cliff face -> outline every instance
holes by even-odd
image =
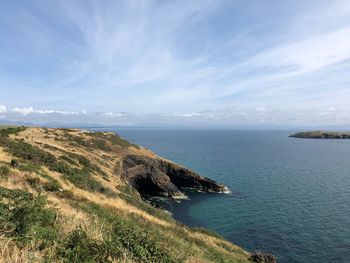
[[[136,155],[128,155],[123,158],[123,177],[128,183],[134,187],[143,195],[158,196],[162,196],[176,198],[182,198],[185,196],[180,190],[185,187],[205,192],[224,192],[226,188],[222,185],[217,183],[211,179],[205,178],[183,167],[163,159],[155,158],[153,159],[148,157]]]

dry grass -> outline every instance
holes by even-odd
[[[4,150],[1,146],[0,148],[0,160],[7,163],[11,163],[10,162],[12,158],[11,157],[11,155],[10,155],[6,152]]]
[[[40,262],[38,261],[29,261],[28,259],[32,253],[26,248],[21,248],[21,249],[16,246],[15,242],[12,241],[12,239],[1,236],[0,237],[0,263],[19,263],[36,262]]]
[[[235,256],[241,254],[240,260],[241,259],[242,260],[246,259],[249,255],[249,253],[245,251],[241,248],[229,242],[222,239],[217,238],[213,236],[208,235],[198,232],[189,232],[190,236],[199,240],[203,241],[210,246],[223,253],[229,255],[235,254]],[[224,243],[224,246],[220,245]]]
[[[10,136],[11,138],[22,139],[26,142],[34,145],[58,157],[66,153],[72,153],[82,155],[92,163],[100,168],[108,177],[108,182],[100,176],[94,175],[94,179],[101,183],[105,187],[117,193],[117,186],[125,185],[120,176],[121,167],[118,168],[121,158],[127,154],[134,154],[146,156],[152,158],[158,158],[162,159],[149,150],[141,147],[137,148],[133,147],[123,148],[117,145],[112,147],[113,151],[103,151],[100,149],[94,149],[90,150],[83,147],[74,147],[64,140],[57,140],[57,137],[63,137],[68,133],[72,135],[88,139],[88,131],[74,130],[48,129],[38,128],[26,128],[24,131]],[[169,231],[175,227],[173,223],[163,220],[136,207],[117,197],[109,197],[97,192],[91,192],[77,187],[63,178],[61,174],[50,170],[46,167],[42,167],[43,172],[54,179],[58,181],[62,189],[73,193],[73,200],[79,200],[83,202],[91,202],[102,206],[110,210],[116,210],[121,214],[127,216],[133,214],[155,225],[158,225],[165,229],[164,236],[170,236],[173,232]],[[57,193],[51,192],[47,192],[48,200],[48,205],[57,209],[59,214],[58,223],[61,227],[63,236],[68,234],[78,227],[82,228],[93,240],[102,240],[105,233],[111,232],[110,225],[102,222],[95,216],[84,212],[71,206],[70,199],[59,197]],[[248,258],[248,253],[236,246],[224,240],[199,232],[193,231],[183,228],[189,237],[203,242],[212,248],[221,253],[232,256],[244,262]],[[0,236],[0,262],[37,262],[35,258],[40,256],[39,252],[31,251],[27,248],[19,249],[11,239]],[[5,179],[0,179],[0,185],[9,189],[14,189],[18,188],[38,195],[36,187],[28,184],[28,178],[38,178],[42,184],[48,181],[35,172],[32,173],[20,171],[11,167],[10,175]],[[185,261],[189,263],[212,262],[203,259],[205,252],[200,245],[194,245],[191,249],[193,254]],[[0,161],[10,163],[12,157],[0,147]],[[125,254],[123,258],[116,262],[128,263],[133,262],[132,255]],[[34,260],[27,260],[32,257]],[[46,145],[50,145],[49,149]]]
[[[50,176],[58,181],[61,185],[64,190],[70,191],[74,194],[74,198],[81,200],[84,200],[99,204],[105,207],[118,210],[127,214],[135,214],[142,217],[146,220],[164,226],[170,226],[170,223],[159,219],[156,217],[149,214],[144,211],[133,206],[129,204],[125,201],[119,198],[114,198],[106,197],[105,195],[94,192],[90,192],[76,187],[71,183],[67,181],[62,179],[59,173],[46,170],[46,171]]]

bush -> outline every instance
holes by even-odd
[[[72,263],[70,262],[89,263],[97,262],[104,263],[111,262],[110,258],[115,254],[116,247],[109,246],[109,244],[103,241],[97,241],[92,239],[88,237],[87,233],[80,228],[78,228],[72,232],[66,237],[58,248],[57,253],[63,260],[63,262]]]
[[[163,238],[161,233],[147,224],[143,223],[143,220],[139,221],[135,218],[130,217],[126,218],[115,214],[114,212],[107,209],[94,203],[74,203],[72,204],[90,214],[94,214],[106,222],[112,224],[112,230],[109,234],[108,239],[112,247],[118,247],[117,251],[113,250],[116,255],[121,250],[118,248],[122,247],[127,250],[137,259],[141,262],[168,262],[166,263],[175,262],[182,262],[182,260],[173,258],[171,252],[172,246],[166,243],[168,241]]]
[[[109,142],[113,145],[117,145],[122,147],[123,148],[127,148],[131,146],[138,148],[139,148],[139,146],[134,144],[129,143],[128,141],[120,137],[119,135],[115,134],[100,132],[93,132],[88,134],[92,137],[94,137],[100,139],[104,141],[108,141]]]
[[[44,190],[48,191],[49,192],[58,192],[61,188],[61,186],[57,180],[53,179],[50,180],[50,181],[44,184],[43,185]]]
[[[34,163],[28,162],[23,162],[25,163],[20,163],[18,167],[19,170],[26,172],[30,172],[30,173],[34,172],[38,172],[40,169],[41,168],[40,165]]]
[[[34,163],[41,164],[51,164],[56,162],[56,158],[52,154],[41,149],[37,147],[19,140],[11,140],[7,138],[4,138],[0,137],[0,145],[4,147],[6,147],[7,151],[15,156],[24,160],[27,160]]]
[[[70,159],[76,164],[74,160],[71,159],[73,159],[77,160],[81,166],[82,166],[89,170],[89,172],[95,172],[103,177],[107,177],[107,174],[103,171],[101,170],[99,166],[94,164],[89,160],[85,157],[81,155],[73,153],[68,153],[69,157],[65,156],[61,156],[62,159]]]
[[[6,177],[9,176],[10,172],[10,169],[6,166],[0,166],[0,176]]]
[[[0,196],[1,200],[0,209],[0,231],[6,235],[13,238],[21,245],[25,245],[30,243],[35,245],[37,248],[42,249],[54,243],[58,236],[58,229],[55,223],[57,214],[55,210],[46,208],[46,197],[42,196],[35,197],[29,193],[17,189],[11,190],[1,187],[0,188]]]
[[[96,192],[100,192],[108,196],[114,195],[112,191],[102,186],[99,182],[94,179],[87,168],[80,169],[72,167],[66,163],[61,161],[52,165],[50,168],[52,170],[60,173],[64,175],[65,178],[76,186],[83,189]]]
[[[26,127],[20,126],[22,127],[13,127],[2,129],[0,129],[0,136],[5,137],[7,137],[12,134],[16,134],[26,129],[24,128]]]
[[[61,158],[60,159],[67,162],[68,163],[73,165],[77,165],[77,164],[74,160],[67,156],[63,155],[59,157]]]
[[[63,197],[61,198],[73,199],[74,195],[73,192],[72,192],[68,190],[65,190],[58,192],[58,196]]]
[[[33,177],[30,177],[26,178],[26,180],[30,186],[31,186],[36,189],[40,187],[41,186],[40,182],[41,182],[39,178]]]
[[[176,262],[171,258],[169,248],[167,248],[158,236],[153,233],[149,230],[141,228],[135,224],[131,224],[126,221],[119,220],[114,223],[114,225],[111,236],[111,240],[115,243],[120,243],[133,254],[133,256],[137,258],[142,262]]]

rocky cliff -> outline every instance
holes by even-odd
[[[199,191],[208,192],[223,192],[227,189],[222,185],[210,179],[201,176],[190,170],[164,159],[158,158],[153,158],[137,155],[126,155],[123,159],[123,171],[122,175],[125,180],[139,191],[141,195],[158,196],[162,196],[176,198],[182,198],[186,195],[181,191],[184,188],[191,188]]]

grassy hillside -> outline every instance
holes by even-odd
[[[214,234],[202,229],[191,229],[177,222],[165,211],[153,207],[143,201],[138,192],[124,182],[121,177],[123,156],[134,154],[154,158],[160,158],[144,148],[131,144],[113,133],[94,133],[73,129],[56,129],[13,127],[3,127],[0,132],[0,262],[248,262],[248,253]]]

